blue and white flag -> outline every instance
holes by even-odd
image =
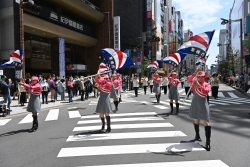
[[[110,48],[104,48],[106,49],[101,49],[101,51],[104,56],[106,61],[107,61],[108,65],[112,71],[123,68],[134,65],[134,63],[130,57],[125,53],[119,50],[117,50]]]

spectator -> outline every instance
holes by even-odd
[[[18,85],[18,91],[20,94],[20,102],[21,106],[24,106],[24,104],[26,100],[26,90],[24,86],[19,84]],[[20,82],[23,83],[26,81],[22,78],[20,78]]]
[[[48,95],[49,85],[44,77],[41,83],[42,91],[42,102],[44,105],[44,101],[45,99],[45,103],[48,104]]]
[[[74,88],[73,77],[70,77],[68,83],[67,82],[68,89],[69,103],[73,103],[73,90]]]
[[[6,81],[7,77],[4,75],[2,75],[1,78],[0,85],[2,92],[5,104],[6,102],[7,104],[7,112],[9,115],[9,112],[13,110],[10,109],[10,105],[12,101],[11,100],[10,91],[11,85],[12,84],[10,79],[9,81],[11,82],[7,83]]]

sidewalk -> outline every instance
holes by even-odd
[[[63,101],[62,101],[58,99],[62,99],[61,98],[59,94],[57,98],[58,100],[58,101],[54,102],[50,102],[50,94],[48,97],[48,104],[41,104],[41,109],[44,110],[50,108],[54,108],[65,105],[71,105],[68,100],[68,96],[66,92],[65,95],[65,99],[67,100]],[[11,110],[10,115],[11,115],[19,114],[27,112],[26,108],[27,108],[28,103],[23,104],[26,106],[22,106],[18,105],[18,100],[12,100],[10,107],[12,111]],[[80,101],[81,97],[79,94],[77,97],[73,97],[73,99],[74,103],[72,104],[77,104],[81,103],[88,102],[92,99],[96,99],[92,96],[94,96],[93,91],[91,94],[90,92],[89,98],[87,101],[85,98],[85,101]],[[3,100],[3,97],[0,97],[0,101]],[[11,99],[13,98],[12,96]],[[6,118],[9,116],[5,117]]]

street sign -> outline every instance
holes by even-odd
[[[129,58],[131,54],[131,50],[129,49],[127,49],[124,51],[125,55],[126,53]]]

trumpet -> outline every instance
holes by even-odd
[[[99,73],[85,77],[80,77],[80,79],[83,79],[93,77],[99,74],[104,74],[108,73],[108,74],[112,71],[104,71],[103,73]]]

